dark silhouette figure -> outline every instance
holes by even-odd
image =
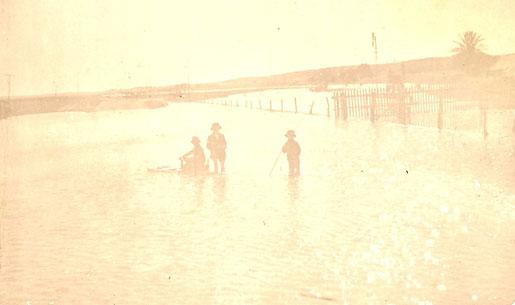
[[[294,139],[296,136],[294,130],[288,130],[285,136],[288,138],[287,142],[283,145],[282,150],[283,153],[286,153],[288,161],[289,169],[289,176],[291,177],[300,175],[300,157],[301,149],[298,143]]]
[[[219,123],[216,122],[211,125],[212,134],[208,136],[207,143],[207,147],[210,152],[210,157],[214,164],[214,172],[218,174],[219,164],[220,166],[221,173],[225,173],[225,163],[226,155],[225,151],[226,147],[226,141],[224,135],[219,132],[221,128]]]
[[[203,174],[207,171],[206,160],[205,155],[203,149],[200,145],[200,140],[197,136],[193,136],[191,142],[193,145],[193,149],[187,153],[180,157],[181,163],[181,172],[189,174],[193,174],[195,175],[199,174]]]

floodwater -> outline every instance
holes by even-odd
[[[247,109],[197,104],[172,104],[167,108],[89,113],[56,113],[14,117],[0,122],[2,131],[0,304],[354,304],[512,304],[515,300],[515,171],[512,138],[492,137],[485,143],[479,134],[453,132],[383,123],[352,121],[344,123],[320,116],[260,112]],[[220,121],[228,143],[227,173],[223,176],[188,177],[170,173],[151,173],[146,168],[178,164],[178,156],[189,149],[191,135],[200,136],[204,144],[212,121]],[[301,177],[289,180],[284,155],[273,168],[287,129],[296,129],[301,150]]]

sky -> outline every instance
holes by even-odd
[[[69,92],[83,92],[122,88],[216,81],[247,76],[260,76],[316,68],[367,63],[374,63],[371,32],[377,35],[379,63],[449,55],[454,42],[463,31],[472,30],[482,35],[487,54],[515,54],[515,7],[510,0],[281,0],[188,0],[152,0],[140,1],[118,0],[0,0],[0,96],[7,96],[7,74],[11,74],[12,96]]]

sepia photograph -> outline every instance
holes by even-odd
[[[513,0],[259,0],[135,0],[0,0],[0,305],[276,305],[464,305],[515,305],[515,6]]]

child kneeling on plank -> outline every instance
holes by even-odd
[[[197,136],[193,136],[191,142],[193,145],[193,149],[187,153],[180,157],[181,163],[181,172],[194,175],[206,173],[207,169],[206,160],[205,155],[203,149],[200,145],[200,140]]]

